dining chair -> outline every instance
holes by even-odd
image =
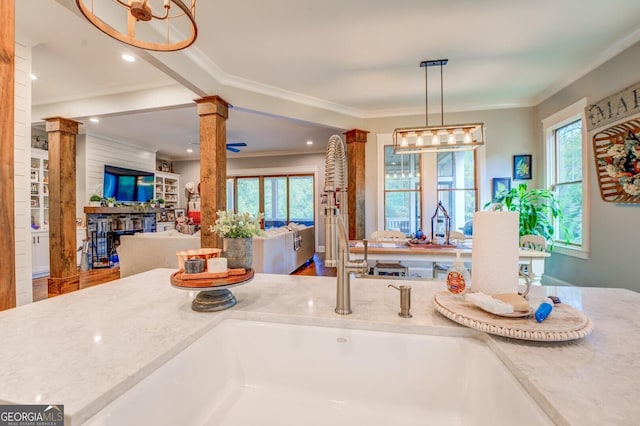
[[[373,275],[391,275],[408,276],[408,267],[402,264],[401,261],[395,262],[390,262],[388,261],[384,262],[376,261],[373,267]],[[389,242],[407,241],[407,237],[404,233],[398,230],[379,230],[372,233],[370,239],[375,241],[382,242],[386,241]]]
[[[444,263],[436,261],[432,261],[432,278],[435,279],[437,278],[439,273],[443,273],[446,274],[452,265],[452,263]],[[461,232],[457,231],[450,231],[449,238],[449,243],[456,245],[464,243],[465,239],[466,240],[471,238]],[[471,272],[470,268],[466,268]]]
[[[538,235],[527,234],[520,237],[519,244],[520,247],[523,248],[541,251],[546,251],[547,247],[547,243],[546,239],[542,236]],[[539,282],[540,277],[535,276],[531,270],[531,264],[520,264],[520,274],[527,275],[532,282]]]

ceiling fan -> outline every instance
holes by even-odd
[[[244,142],[238,142],[236,143],[227,143],[226,145],[226,149],[231,152],[236,153],[241,152],[240,147],[245,147],[248,145]],[[200,145],[200,143],[198,142],[190,142],[191,145]]]
[[[248,145],[247,144],[243,142],[238,142],[240,143],[227,143],[226,145],[226,149],[231,152],[237,153],[241,151],[239,148],[240,147],[245,147]]]

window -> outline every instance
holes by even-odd
[[[379,175],[379,199],[384,202],[379,211],[384,212],[378,218],[378,229],[398,229],[407,234],[411,234],[422,228],[426,235],[431,232],[431,216],[441,200],[451,219],[451,229],[462,231],[471,229],[468,225],[479,205],[479,196],[477,186],[478,176],[478,150],[468,151],[394,155],[390,134],[380,134],[378,138],[378,160],[382,169],[384,163],[384,175]]]
[[[237,208],[237,212],[248,212],[255,216],[264,210],[260,208],[260,177],[243,177],[236,179]]]
[[[226,211],[235,211],[235,182],[234,178],[226,178]]]
[[[583,100],[542,121],[546,137],[546,172],[547,184],[557,195],[562,213],[562,218],[556,222],[554,242],[558,252],[586,258],[588,249],[587,195],[586,168],[587,140],[584,125],[584,110],[587,100]]]
[[[301,174],[299,175],[276,175],[227,178],[227,209],[239,212],[247,211],[254,215],[264,212],[264,228],[280,227],[291,222],[303,224],[310,226],[314,224],[315,201],[315,182],[313,175]],[[232,208],[237,205],[237,209]]]
[[[287,196],[287,177],[264,177],[264,206],[265,222],[264,224],[265,228],[277,227],[282,226],[287,224],[288,199]]]
[[[313,176],[289,176],[289,221],[309,225],[314,223],[314,180]]]
[[[401,155],[393,153],[393,146],[384,146],[384,155],[385,172],[384,181],[384,229],[393,230],[399,230],[408,235],[421,228],[421,202],[422,198],[420,186],[420,154],[405,154]]]
[[[437,154],[438,188],[438,201],[441,201],[444,207],[447,211],[451,219],[451,229],[462,231],[466,223],[472,220],[473,214],[478,208],[478,201],[476,185],[475,160],[475,155],[476,151],[444,152]]]

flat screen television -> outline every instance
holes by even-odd
[[[154,198],[154,173],[129,169],[113,166],[105,165],[104,170],[103,193],[103,198],[114,198],[119,202],[146,202]]]

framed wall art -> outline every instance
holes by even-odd
[[[513,155],[513,180],[525,180],[532,179],[532,155]]]
[[[499,198],[500,193],[509,191],[511,188],[511,178],[507,177],[492,178],[492,200],[495,201]]]

